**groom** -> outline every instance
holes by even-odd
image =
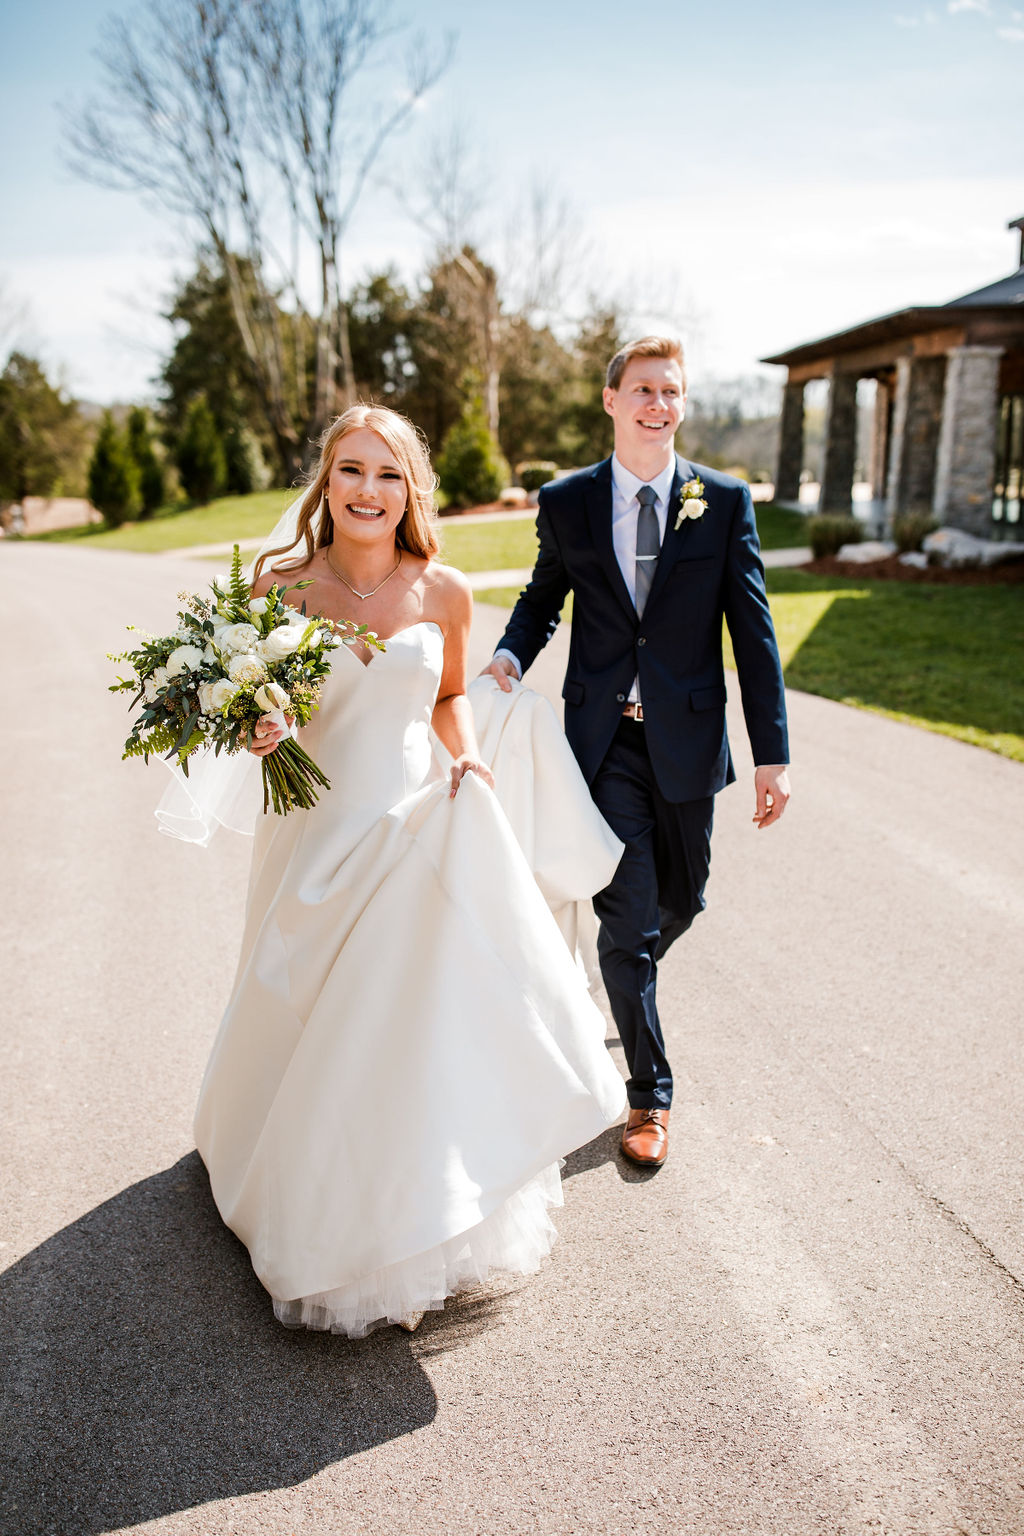
[[[565,731],[599,809],[626,847],[610,885],[595,896],[602,974],[628,1065],[629,1117],[622,1136],[622,1152],[635,1163],[659,1167],[667,1155],[672,1079],[656,1002],[656,963],[704,906],[715,793],[735,778],[726,732],[722,634],[723,614],[731,634],[746,725],[755,760],[756,824],[763,829],[780,819],[789,796],[787,728],[781,667],[768,607],[752,501],[746,484],[684,460],[674,452],[674,436],[683,418],[686,388],[682,347],[675,339],[649,336],[623,347],[609,363],[602,402],[615,427],[613,457],[542,488],[538,502],[538,559],[489,668],[505,691],[524,674],[553,633],[568,592],[574,595],[569,661],[564,685]]]

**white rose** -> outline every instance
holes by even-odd
[[[219,633],[218,640],[220,647],[237,653],[248,653],[253,651],[260,639],[259,631],[253,625],[246,623],[227,624]]]
[[[218,661],[218,654],[212,642],[208,641],[203,652],[203,658],[205,662],[209,663]]]
[[[239,689],[227,679],[222,678],[215,681],[201,685],[198,691],[199,706],[204,715],[211,716],[221,712]]]
[[[151,703],[155,701],[157,694],[157,690],[156,685],[152,677],[149,677],[144,680],[144,696],[147,703]]]
[[[258,689],[254,696],[254,701],[260,710],[267,713],[277,710],[286,710],[291,702],[290,696],[285,689],[271,681]]]
[[[267,610],[267,601],[266,597],[261,597],[250,600],[248,605],[249,611],[257,615],[261,615]]]
[[[254,682],[261,683],[267,678],[266,668],[259,656],[253,653],[241,653],[232,657],[228,665],[228,673],[231,681],[239,685]]]
[[[279,626],[270,631],[259,644],[259,653],[269,661],[274,662],[284,660],[296,650],[304,630],[291,622]]]
[[[156,668],[152,674],[152,679],[157,689],[165,687],[169,676],[166,667],[161,666]]]
[[[182,672],[196,670],[203,662],[203,652],[195,645],[182,645],[173,650],[168,659],[166,665],[166,677],[173,678],[179,676]]]
[[[239,689],[228,679],[221,678],[209,685],[210,691],[209,697],[213,712],[219,712],[224,710]]]

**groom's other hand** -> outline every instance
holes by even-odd
[[[753,820],[759,830],[769,826],[781,818],[791,794],[787,765],[762,765],[755,768],[756,811]]]
[[[520,675],[517,666],[506,656],[496,656],[480,675],[491,675],[495,677],[502,691],[511,692],[511,679],[518,680]]]

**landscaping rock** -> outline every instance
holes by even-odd
[[[929,564],[928,556],[924,553],[920,551],[903,552],[899,557],[899,564],[921,570],[927,569]]]
[[[958,528],[942,527],[926,535],[922,547],[931,564],[949,568],[983,568],[1024,558],[1024,543],[998,542],[981,538]]]
[[[871,540],[855,544],[845,544],[839,549],[836,559],[851,564],[865,564],[888,558],[895,553],[896,547],[893,543],[886,541]]]

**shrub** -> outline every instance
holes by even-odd
[[[892,536],[899,553],[920,551],[925,537],[939,526],[938,521],[927,511],[911,511],[894,516],[892,527]]]
[[[224,491],[226,480],[226,465],[224,449],[210,408],[204,396],[199,396],[190,403],[186,415],[184,429],[176,448],[175,455],[182,485],[188,497],[197,504],[206,504]]]
[[[530,461],[519,464],[516,468],[516,476],[518,484],[528,492],[538,491],[542,486],[555,478],[558,466],[554,462],[548,461]]]
[[[449,430],[444,439],[437,463],[441,487],[453,504],[464,507],[495,501],[509,478],[509,469],[491,432],[480,399],[475,397],[467,403],[460,418]]]
[[[104,414],[88,469],[88,491],[90,499],[100,512],[109,526],[116,527],[135,516],[140,509],[139,472],[129,450],[127,440],[117,428],[109,411]]]
[[[257,436],[247,427],[232,426],[228,428],[223,440],[226,469],[225,489],[230,494],[245,495],[266,489],[271,478]]]
[[[861,542],[863,537],[863,526],[855,517],[848,515],[825,514],[809,517],[807,524],[808,537],[815,558],[833,557],[844,544]]]
[[[128,449],[138,471],[141,506],[139,513],[140,520],[151,517],[156,509],[164,502],[166,493],[164,469],[153,448],[148,412],[144,408],[138,407],[131,411],[127,424],[127,437]]]

